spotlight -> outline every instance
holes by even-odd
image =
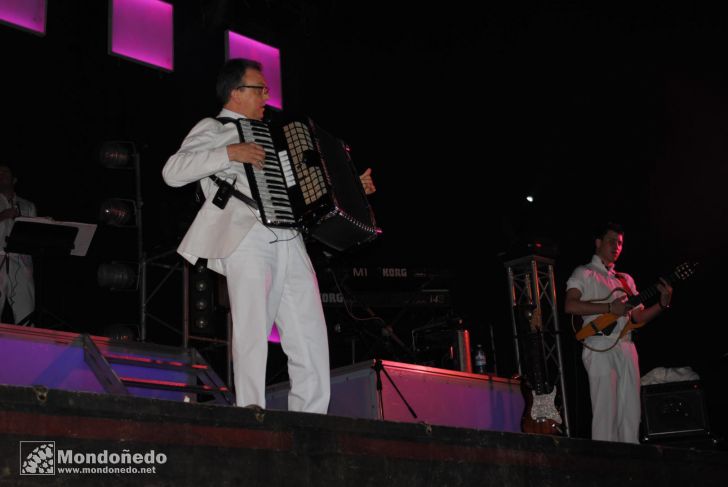
[[[100,287],[115,290],[125,290],[136,289],[137,285],[137,271],[131,265],[123,263],[106,263],[99,266],[97,273],[97,282]]]
[[[200,316],[195,318],[193,325],[195,329],[198,333],[208,334],[211,328],[211,324],[207,316]]]
[[[203,311],[207,310],[209,306],[209,302],[207,299],[201,298],[195,301],[195,308],[199,311]]]
[[[103,223],[113,226],[125,226],[132,220],[136,206],[132,200],[117,198],[111,198],[106,200],[101,204],[99,214],[99,220]]]
[[[136,149],[134,143],[121,141],[109,141],[102,143],[99,153],[99,161],[105,168],[114,169],[124,168],[131,165],[130,163],[136,155]]]
[[[197,280],[194,285],[195,289],[199,292],[203,292],[207,290],[209,286],[208,287],[208,282],[204,280]]]
[[[189,267],[189,294],[188,309],[191,328],[197,336],[210,336],[214,335],[217,322],[216,314],[218,310],[216,305],[215,290],[216,274],[206,267],[206,260],[201,259],[194,265]]]

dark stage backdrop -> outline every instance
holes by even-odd
[[[100,202],[108,196],[133,195],[131,174],[101,168],[96,161],[100,141],[133,140],[141,153],[146,249],[151,254],[174,248],[193,213],[190,189],[168,189],[159,177],[162,165],[198,119],[218,113],[213,88],[216,71],[223,61],[223,32],[227,28],[281,48],[285,109],[312,116],[319,124],[350,143],[360,170],[372,166],[379,191],[370,199],[384,233],[378,241],[354,255],[336,256],[338,264],[441,268],[450,271],[455,312],[465,320],[477,343],[488,343],[488,326],[493,325],[503,372],[514,370],[505,274],[500,253],[536,238],[557,244],[558,300],[563,301],[564,282],[574,266],[588,261],[593,250],[592,228],[605,220],[621,221],[626,227],[625,249],[619,266],[644,287],[687,258],[702,261],[701,275],[675,292],[674,309],[638,334],[643,372],[658,366],[691,366],[705,378],[712,411],[720,411],[728,348],[723,314],[725,265],[723,255],[727,239],[725,183],[728,170],[726,70],[722,48],[726,43],[725,12],[662,3],[628,9],[568,6],[558,1],[531,8],[502,5],[469,8],[450,2],[447,9],[398,6],[376,1],[356,6],[334,1],[239,2],[194,0],[175,3],[175,71],[169,74],[107,55],[107,2],[49,2],[47,34],[43,38],[0,25],[2,53],[3,141],[0,161],[13,164],[19,179],[18,193],[36,202],[41,216],[94,223]],[[101,261],[134,259],[134,231],[100,227],[87,257],[52,261],[45,264],[46,307],[64,319],[66,329],[101,333],[107,324],[136,322],[136,295],[103,291],[96,287],[96,268]],[[588,393],[577,346],[565,336],[568,385],[576,398],[572,410],[578,434],[588,435]],[[179,344],[179,338],[162,327],[150,326],[150,340]],[[181,307],[181,294],[166,290],[161,296],[163,310]],[[714,413],[716,427],[726,423]]]

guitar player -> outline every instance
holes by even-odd
[[[638,294],[633,278],[627,274],[615,271],[614,266],[622,251],[624,233],[620,225],[608,222],[595,236],[595,254],[590,263],[577,267],[568,280],[565,307],[565,313],[582,316],[584,323],[588,323],[599,316],[608,313],[619,316],[615,326],[611,326],[588,337],[585,341],[582,357],[589,379],[593,418],[592,423],[592,440],[638,443],[640,416],[640,377],[637,352],[629,331],[619,340],[620,333],[630,319],[634,322],[648,322],[670,307],[672,288],[663,278],[657,286],[660,294],[658,302],[646,309],[642,304],[633,308],[627,301],[629,296]]]

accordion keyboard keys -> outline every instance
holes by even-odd
[[[241,125],[245,142],[255,143],[263,147],[265,151],[264,169],[258,169],[248,164],[245,168],[254,197],[259,200],[259,206],[264,223],[268,226],[293,227],[298,224],[292,209],[289,195],[287,189],[287,178],[274,147],[270,132],[264,123],[253,120],[245,120]]]

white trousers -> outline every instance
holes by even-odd
[[[13,311],[14,319],[14,323],[20,323],[34,311],[35,307],[35,292],[32,262],[29,256],[22,256],[15,254],[0,254],[0,260],[1,264],[0,271],[0,317],[2,315],[6,301],[6,299]]]
[[[640,376],[637,352],[633,341],[621,340],[614,348],[606,352],[596,352],[584,348],[582,357],[589,379],[593,418],[592,423],[592,440],[634,443],[639,443],[639,427],[641,415],[640,402]],[[593,337],[588,339],[587,343],[591,348],[605,349],[615,342],[607,337]]]
[[[291,386],[288,401],[289,410],[326,414],[328,409],[330,394],[330,376],[327,333],[316,277],[301,237],[291,230],[270,229],[257,222],[235,251],[223,261],[229,293],[233,323],[232,350],[237,406],[257,405],[265,408],[265,382],[268,347],[267,338],[275,321],[279,332],[282,348],[288,358],[288,370]],[[271,243],[277,237],[279,242]]]

